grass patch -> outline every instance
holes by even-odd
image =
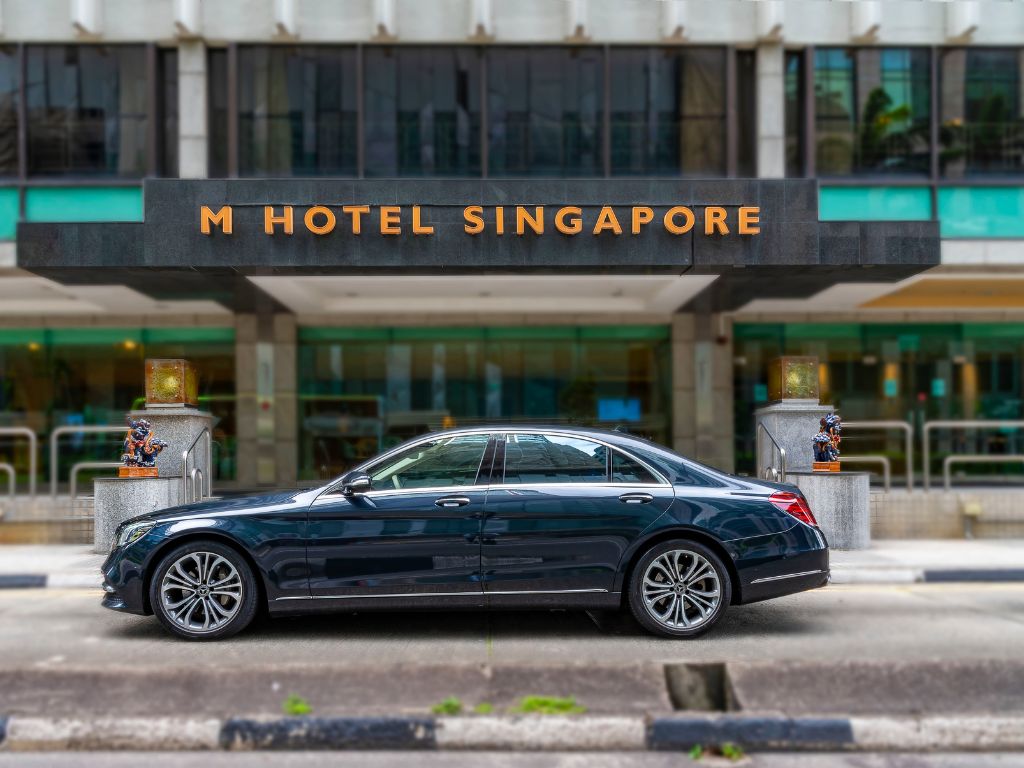
[[[579,705],[574,697],[527,696],[522,699],[518,705],[510,709],[511,713],[519,714],[557,715],[582,714],[586,712],[586,707]]]
[[[740,761],[745,757],[745,753],[741,746],[730,742],[727,742],[717,747],[710,747],[706,748],[702,745],[694,745],[689,752],[689,757],[695,761],[699,761],[705,757],[713,757],[718,756],[723,757],[731,761]]]
[[[489,715],[493,713],[494,707],[491,703],[487,702],[481,702],[474,707],[474,713],[480,715]]]
[[[431,710],[433,714],[440,715],[453,716],[461,714],[463,710],[463,705],[460,699],[453,696],[446,698],[439,703],[433,706]]]
[[[285,715],[292,716],[304,716],[312,713],[313,709],[309,702],[302,697],[295,694],[290,694],[282,704],[282,710]]]

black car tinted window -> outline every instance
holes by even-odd
[[[613,451],[612,458],[612,482],[632,484],[656,484],[660,482],[652,472],[635,460],[617,451]]]
[[[388,458],[369,469],[373,490],[393,490],[471,485],[475,483],[481,460],[489,438],[487,433],[447,437],[415,445]]]
[[[504,480],[505,484],[605,482],[608,476],[607,463],[609,450],[602,444],[576,437],[540,434],[510,434],[506,436],[505,451],[505,471]]]

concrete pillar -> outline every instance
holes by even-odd
[[[732,357],[732,320],[723,314],[699,313],[694,316],[693,369],[694,377],[693,393],[695,448],[694,458],[730,473],[735,468]]]
[[[756,50],[757,100],[757,170],[759,178],[783,178],[785,174],[785,88],[784,49],[780,43],[759,43]]]
[[[191,41],[181,40],[178,47],[179,123],[179,177],[184,178],[206,178],[208,174],[207,66],[206,47],[202,41]]]
[[[259,450],[257,435],[257,360],[256,345],[258,341],[258,317],[254,314],[240,314],[235,316],[236,418],[236,481],[240,487],[246,488],[258,485],[256,460]]]
[[[672,370],[672,401],[673,417],[672,446],[675,451],[687,457],[696,458],[696,447],[694,349],[694,315],[690,313],[678,313],[673,316],[671,330]]]
[[[274,418],[275,472],[277,485],[281,487],[295,486],[298,478],[298,414],[297,391],[297,324],[294,314],[278,313],[273,316],[274,352]]]

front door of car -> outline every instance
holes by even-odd
[[[489,493],[481,541],[485,593],[496,603],[529,602],[530,595],[611,591],[623,553],[642,531],[666,511],[674,499],[673,488],[637,460],[601,442],[570,434],[509,432],[499,443],[495,465],[495,483]]]
[[[486,479],[478,480],[485,455],[490,459],[488,434],[445,435],[385,456],[366,470],[371,479],[371,489],[348,497],[331,488],[310,506],[307,550],[312,598],[373,598],[401,596],[481,596],[479,534],[487,493]]]

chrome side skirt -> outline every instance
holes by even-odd
[[[824,571],[820,569],[803,572],[794,573],[775,576],[756,579],[749,583],[753,584],[768,582],[813,575],[824,573]]]
[[[437,593],[425,592],[382,594],[355,594],[333,595],[299,596],[288,596],[275,598],[275,601],[297,600],[352,599],[429,597],[479,597],[505,595],[540,595],[594,593],[609,593],[608,589],[572,589],[568,590],[519,590],[505,591],[459,592]]]

